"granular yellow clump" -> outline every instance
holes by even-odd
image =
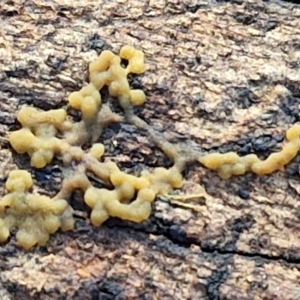
[[[32,186],[33,183],[30,175],[27,171],[21,170],[15,170],[10,173],[6,183],[6,187],[9,193],[0,200],[0,242],[4,242],[8,239],[10,232],[13,228],[19,228],[16,237],[18,243],[26,249],[28,249],[37,244],[40,245],[45,245],[49,238],[49,235],[55,232],[60,228],[63,230],[69,230],[73,228],[74,224],[73,218],[68,211],[68,203],[64,200],[53,200],[45,196],[35,195],[29,193],[28,191]]]

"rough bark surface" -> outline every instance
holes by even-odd
[[[68,93],[80,88],[87,79],[87,65],[105,48],[117,52],[123,44],[132,44],[144,51],[149,69],[144,75],[130,77],[131,86],[143,88],[147,95],[147,103],[135,112],[174,143],[182,142],[201,151],[237,152],[241,155],[255,152],[262,158],[281,148],[285,130],[292,124],[300,120],[300,6],[282,2],[245,1],[141,0],[97,1],[2,0],[0,11],[0,197],[4,194],[3,186],[9,171],[18,167],[28,169],[35,178],[35,191],[53,196],[60,188],[61,179],[59,160],[42,170],[31,169],[28,157],[14,153],[5,139],[5,133],[20,127],[15,120],[17,111],[24,103],[44,110],[65,106]],[[99,228],[92,227],[85,218],[76,217],[76,231],[53,235],[48,245],[25,252],[16,245],[14,238],[0,248],[0,299],[265,299],[300,299],[300,180],[299,175],[300,155],[283,171],[262,178],[251,173],[223,181],[217,174],[197,164],[188,166],[185,173],[187,183],[181,193],[192,194],[204,187],[210,197],[197,199],[198,210],[191,210],[159,199],[154,203],[152,217],[141,225],[114,219]],[[146,167],[167,166],[171,163],[145,134],[127,123],[106,128],[102,138],[107,150],[106,155],[130,172],[135,173]],[[80,194],[74,193],[74,205],[77,210],[85,209],[79,205]]]

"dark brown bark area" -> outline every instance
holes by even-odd
[[[0,11],[0,196],[4,195],[3,185],[10,170],[22,167],[30,171],[35,179],[35,191],[53,195],[59,190],[61,181],[60,162],[56,161],[42,171],[30,168],[28,157],[15,154],[6,141],[4,134],[19,127],[15,119],[17,111],[24,103],[42,109],[64,107],[68,93],[80,88],[87,79],[87,66],[104,48],[117,52],[123,44],[131,44],[144,51],[149,69],[143,76],[131,76],[130,81],[133,87],[143,89],[147,95],[147,103],[135,112],[173,143],[179,142],[202,151],[237,152],[241,155],[255,152],[262,158],[279,149],[286,129],[292,124],[299,121],[300,88],[300,6],[278,2],[246,1],[220,2],[171,0],[75,1],[61,6],[62,1],[2,0]],[[25,252],[16,245],[14,239],[0,247],[0,299],[288,299],[300,299],[300,254],[299,171],[300,155],[283,171],[264,178],[251,174],[223,181],[214,173],[197,164],[188,166],[184,177],[191,184],[180,192],[195,193],[202,185],[211,197],[198,200],[199,207],[197,211],[170,204],[161,200],[155,202],[151,218],[142,225],[118,220],[110,220],[100,228],[91,227],[86,220],[76,218],[76,231],[53,235],[47,247]],[[155,166],[167,166],[171,163],[146,135],[127,123],[106,128],[102,138],[107,150],[106,155],[132,173]],[[80,211],[80,194],[75,193],[73,206]],[[105,97],[116,111],[122,112],[110,97]]]

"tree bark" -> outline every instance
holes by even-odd
[[[18,168],[26,169],[33,175],[35,182],[34,191],[53,196],[59,191],[61,181],[60,164],[58,160],[41,170],[30,168],[28,156],[15,154],[4,137],[9,132],[20,127],[15,118],[19,108],[25,104],[44,110],[66,106],[66,95],[80,88],[87,79],[87,65],[105,48],[117,53],[122,45],[129,44],[144,51],[149,69],[144,75],[130,76],[131,87],[143,89],[147,96],[146,104],[134,111],[173,143],[182,143],[203,153],[235,151],[240,155],[255,153],[262,159],[281,148],[286,128],[299,121],[300,81],[300,6],[278,1],[263,2],[258,0],[225,2],[182,0],[167,0],[73,1],[68,2],[40,0],[2,0],[0,11],[0,196],[5,195],[4,183],[10,170]],[[54,234],[46,247],[37,247],[27,252],[18,247],[14,238],[0,247],[0,299],[249,299],[300,299],[300,234],[299,171],[300,155],[282,171],[263,178],[250,173],[226,180],[220,179],[217,174],[197,164],[189,165],[184,174],[187,183],[179,193],[196,195],[203,186],[210,197],[198,197],[193,203],[197,209],[190,209],[160,198],[155,201],[150,219],[140,225],[112,219],[97,229],[77,213],[75,231]],[[147,136],[132,125],[123,123],[106,128],[101,140],[110,152],[106,154],[124,170],[134,174],[145,168],[170,165],[169,161]],[[81,204],[82,194],[75,193],[71,203],[78,212],[86,210]],[[122,113],[112,98],[104,94],[104,98],[117,112]]]

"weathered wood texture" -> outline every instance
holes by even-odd
[[[145,89],[148,103],[135,111],[170,141],[180,142],[203,151],[235,151],[242,155],[255,152],[263,158],[280,148],[287,128],[300,119],[300,6],[280,2],[246,1],[218,2],[183,0],[58,1],[48,0],[1,0],[0,12],[0,195],[4,194],[3,184],[9,171],[17,167],[29,170],[35,178],[35,191],[53,195],[59,190],[61,179],[59,160],[43,170],[30,169],[28,157],[15,154],[4,139],[6,132],[19,128],[14,116],[23,103],[43,109],[57,108],[66,105],[66,95],[79,88],[87,79],[87,64],[104,49],[111,49],[117,52],[123,44],[132,44],[144,51],[149,69],[144,75],[131,77],[131,85]],[[190,184],[181,192],[193,193],[202,185],[211,197],[207,199],[198,199],[199,211],[184,208],[159,200],[154,203],[152,217],[142,225],[112,219],[100,228],[91,227],[87,220],[76,217],[76,231],[55,234],[47,246],[26,252],[16,246],[14,239],[0,247],[0,299],[253,299],[300,299],[300,180],[299,175],[300,155],[283,171],[264,178],[249,174],[224,181],[212,172],[197,164],[187,167],[185,177]],[[147,167],[170,165],[168,161],[146,134],[127,124],[106,128],[102,140],[108,150],[107,154],[123,168],[133,173]],[[74,199],[80,199],[80,195],[75,194]]]

